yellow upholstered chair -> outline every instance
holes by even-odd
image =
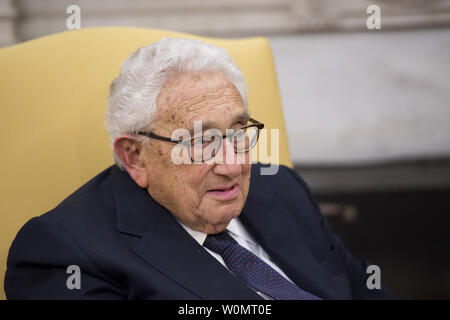
[[[122,62],[135,50],[165,37],[199,38],[227,49],[246,77],[249,89],[249,109],[253,117],[266,124],[266,128],[280,128],[280,163],[291,166],[281,105],[270,47],[266,38],[256,38],[229,40],[205,38],[167,31],[133,28],[112,28],[83,29],[65,32],[34,40],[0,50],[0,146],[1,150],[0,167],[0,283],[1,287],[0,298],[4,298],[3,285],[8,250],[13,239],[20,228],[26,221],[51,209],[80,186],[103,169],[112,164],[113,160],[107,133],[103,125],[107,94],[110,82],[119,72]]]

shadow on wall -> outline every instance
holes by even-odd
[[[450,234],[450,188],[426,190],[389,191],[330,193],[312,193],[319,203],[333,230],[341,239],[348,250],[358,259],[365,260],[380,266],[383,281],[399,298],[408,299],[450,299]]]

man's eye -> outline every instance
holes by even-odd
[[[236,130],[234,133],[234,134],[236,138],[241,138],[245,136],[245,130],[239,129],[241,130]]]

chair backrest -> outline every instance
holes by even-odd
[[[249,109],[253,117],[266,124],[266,128],[278,128],[280,136],[280,163],[290,166],[291,162],[289,154],[282,110],[272,56],[268,40],[263,38],[236,39],[230,40],[206,38],[159,30],[133,28],[110,27],[83,29],[65,32],[34,40],[0,50],[0,146],[2,153],[0,164],[0,281],[1,288],[0,298],[4,298],[3,285],[8,250],[13,239],[20,228],[26,221],[51,209],[81,185],[113,162],[107,133],[103,125],[107,93],[111,80],[117,75],[124,60],[139,47],[147,45],[164,37],[177,37],[201,39],[227,49],[246,77],[249,89]]]

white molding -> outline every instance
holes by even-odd
[[[15,35],[14,24],[14,19],[17,13],[15,9],[12,5],[10,0],[0,0],[0,47],[11,45],[17,42]]]
[[[372,4],[380,5],[382,29],[388,29],[450,25],[450,0],[296,0],[232,0],[222,1],[200,0],[136,0],[132,1],[114,0],[57,0],[16,0],[14,2],[20,12],[17,33],[20,38],[25,40],[65,30],[65,22],[68,16],[65,11],[68,5],[77,4],[81,9],[82,27],[121,25],[165,29],[211,36],[243,36],[294,33],[310,31],[343,30],[343,31],[356,30],[362,31],[366,29],[367,7]]]

